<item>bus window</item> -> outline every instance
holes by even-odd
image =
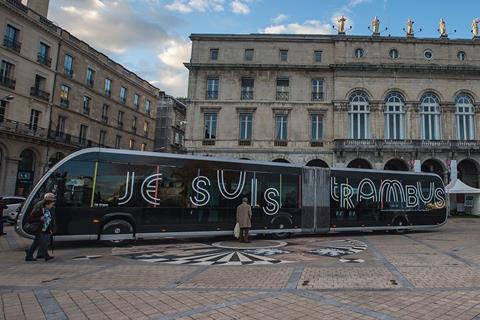
[[[57,196],[57,207],[83,207],[90,206],[92,189],[93,185],[94,166],[94,162],[74,161],[69,161],[56,170],[50,179],[50,183],[55,182],[54,188]]]

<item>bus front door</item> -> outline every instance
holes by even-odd
[[[303,167],[302,192],[302,230],[305,232],[328,233],[330,226],[330,170],[327,168]]]

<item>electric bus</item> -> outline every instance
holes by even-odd
[[[447,199],[443,182],[437,174],[338,168],[318,168],[285,163],[265,162],[103,148],[89,148],[73,153],[57,163],[42,177],[27,199],[17,219],[16,230],[22,236],[31,237],[23,228],[34,204],[42,199],[46,192],[56,193],[55,216],[55,240],[102,240],[116,242],[151,238],[209,236],[233,234],[236,217],[236,208],[246,196],[252,207],[252,234],[272,234],[280,238],[297,233],[326,233],[330,232],[386,230],[400,231],[438,227],[445,223],[447,218]]]

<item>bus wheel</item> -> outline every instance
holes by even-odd
[[[289,238],[291,234],[288,232],[277,232],[272,234],[272,236],[276,239],[285,239]],[[275,224],[275,229],[283,229],[287,226],[284,223],[280,222],[279,222]]]
[[[397,217],[394,221],[394,226],[398,227],[402,227],[407,225],[407,221],[405,217]],[[402,234],[407,232],[408,230],[403,228],[394,229],[397,234]]]
[[[124,246],[131,242],[133,235],[133,227],[131,223],[125,220],[118,219],[112,220],[108,222],[102,227],[102,231],[100,239],[105,239],[104,241],[110,245],[115,246]]]

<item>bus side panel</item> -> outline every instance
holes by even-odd
[[[329,199],[330,179],[330,169],[310,168],[303,168],[302,203],[302,230],[306,232],[328,232],[330,224],[330,203]]]
[[[315,168],[303,168],[302,177],[302,210],[301,227],[304,232],[313,232],[315,228],[315,220],[316,208],[315,204],[316,200],[316,194],[315,189],[316,185],[315,176],[316,175]]]
[[[331,173],[330,169],[316,169],[316,194],[317,192],[316,200],[316,232],[328,232],[330,227],[330,175]]]

